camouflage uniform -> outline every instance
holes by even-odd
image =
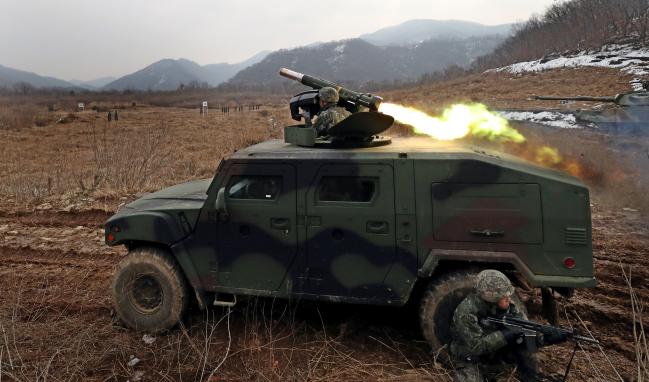
[[[534,379],[538,371],[538,354],[528,352],[516,347],[509,345],[502,331],[495,327],[481,323],[479,319],[489,316],[501,315],[506,313],[522,319],[528,319],[520,307],[513,300],[506,311],[499,309],[496,302],[502,295],[513,295],[513,287],[509,285],[511,293],[502,293],[498,296],[488,293],[480,293],[480,282],[478,282],[477,293],[471,293],[459,304],[454,313],[451,329],[453,337],[450,346],[450,352],[454,359],[456,368],[455,381],[481,381],[484,374],[498,373],[504,370],[506,365],[517,364],[519,372],[528,380]]]
[[[351,115],[347,110],[336,105],[339,99],[338,93],[334,88],[328,87],[322,87],[319,92],[320,100],[324,102],[324,105],[319,113],[318,113],[316,121],[313,125],[319,137],[326,135],[329,129],[346,118]]]

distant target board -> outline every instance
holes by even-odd
[[[206,115],[208,112],[208,103],[207,101],[203,101],[202,104],[201,109],[200,111],[202,115]]]
[[[78,103],[77,111],[81,112],[85,110],[85,107],[84,103],[80,102],[81,103]]]

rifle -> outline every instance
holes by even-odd
[[[564,335],[568,340],[580,343],[584,343],[598,345],[599,341],[594,338],[581,335],[576,330],[562,328],[549,325],[540,324],[535,322],[521,319],[508,315],[504,315],[497,317],[487,317],[482,320],[482,322],[503,327],[516,331],[522,331],[524,334],[527,346],[527,338],[533,339],[535,344],[536,342],[537,333],[544,335]],[[528,347],[529,350],[533,350],[536,345],[532,348]]]
[[[537,351],[539,345],[537,339],[537,334],[542,334],[543,336],[557,334],[564,335],[566,339],[575,342],[575,346],[563,376],[563,381],[565,382],[569,373],[577,349],[579,344],[583,343],[595,345],[599,345],[599,341],[595,338],[582,336],[576,331],[572,329],[568,329],[547,325],[541,324],[534,322],[517,318],[510,315],[504,315],[497,317],[487,317],[480,320],[482,324],[490,324],[516,331],[523,331],[523,336],[518,338],[516,343],[522,346],[524,342],[525,348],[529,351]]]

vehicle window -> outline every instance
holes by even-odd
[[[282,178],[277,176],[234,176],[230,178],[227,188],[227,195],[229,199],[244,199],[275,200],[281,191],[281,186]]]
[[[319,201],[352,202],[370,202],[373,198],[376,192],[377,186],[377,178],[363,177],[335,176],[327,176],[321,178],[318,188],[318,195],[317,197]]]

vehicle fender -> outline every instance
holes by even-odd
[[[171,250],[176,260],[182,269],[187,281],[194,291],[198,304],[200,309],[204,309],[208,306],[209,302],[207,295],[205,291],[202,279],[200,277],[195,265],[184,244],[186,242],[182,241],[172,246],[171,245]]]
[[[166,246],[170,246],[187,236],[188,232],[183,229],[178,219],[165,213],[159,212],[144,211],[132,213],[127,215],[117,215],[109,219],[105,225],[106,243],[112,246],[134,242],[146,242],[162,244]],[[112,234],[113,240],[109,241],[109,234]]]
[[[596,279],[592,277],[575,277],[535,274],[529,268],[515,253],[508,252],[458,250],[433,249],[429,253],[421,267],[418,271],[419,278],[430,278],[442,261],[455,261],[469,263],[488,263],[492,264],[496,263],[512,265],[533,287],[552,287],[575,288],[584,288],[596,286]]]

